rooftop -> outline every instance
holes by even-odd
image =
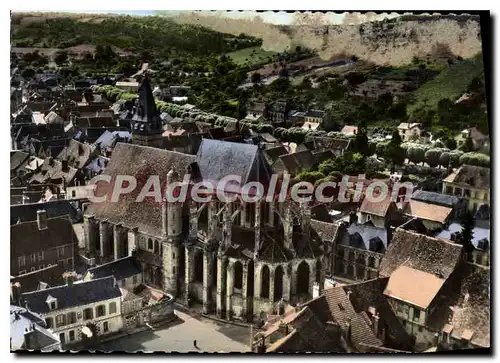
[[[473,187],[480,189],[490,189],[490,168],[483,167],[470,165],[463,165],[448,176],[443,180],[445,182],[463,185]]]
[[[140,264],[134,256],[129,256],[95,267],[88,269],[87,273],[91,275],[92,279],[97,279],[110,276],[114,276],[117,280],[121,280],[138,274],[142,272]]]

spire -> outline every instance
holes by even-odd
[[[156,106],[148,76],[146,73],[138,90],[138,96],[136,109],[132,120],[134,123],[134,132],[142,134],[151,134],[162,133],[162,124]]]

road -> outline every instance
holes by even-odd
[[[249,340],[250,332],[248,328],[216,322],[209,319],[203,318],[193,317],[181,312],[176,311],[177,321],[163,328],[156,330],[150,330],[134,334],[105,343],[97,350],[108,351],[121,351],[132,352],[141,351],[150,352],[154,351],[177,352],[249,352]],[[193,342],[196,338],[198,349],[193,346]]]

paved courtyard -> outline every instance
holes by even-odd
[[[250,332],[248,328],[227,324],[221,323],[201,317],[194,317],[178,311],[176,311],[177,321],[173,322],[166,326],[153,330],[144,331],[111,341],[103,344],[97,349],[104,351],[125,351],[129,352],[142,351],[191,352],[249,352],[249,340]],[[198,350],[193,345],[193,340],[197,340]]]

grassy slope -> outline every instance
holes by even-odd
[[[234,62],[239,65],[243,65],[247,62],[246,59],[248,59],[248,63],[250,66],[262,63],[267,61],[268,57],[275,55],[277,53],[270,51],[266,51],[259,47],[251,47],[232,52],[227,54],[232,60]],[[253,50],[256,52],[252,55]]]
[[[424,84],[419,88],[413,92],[414,102],[408,106],[408,113],[410,114],[418,108],[426,104],[429,108],[435,108],[440,100],[447,97],[451,100],[455,100],[463,94],[473,78],[480,77],[483,71],[483,65],[482,58],[479,56],[472,59],[464,60],[456,63],[445,70],[434,79]]]

